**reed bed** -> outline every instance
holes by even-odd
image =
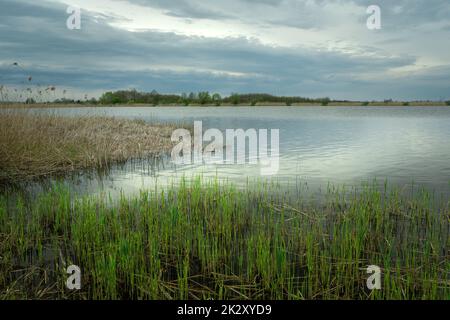
[[[112,163],[125,161],[131,158],[142,158],[161,154],[169,151],[173,145],[170,139],[171,134],[176,127],[169,124],[147,123],[141,120],[128,120],[109,117],[88,116],[78,117],[66,117],[53,114],[41,114],[29,112],[11,111],[3,111],[0,115],[0,182],[17,182],[21,180],[68,172],[86,168],[103,168]]]
[[[288,201],[285,193],[273,190],[274,186],[262,183],[244,190],[236,189],[232,184],[199,178],[189,183],[183,181],[181,185],[163,190],[143,190],[139,195],[114,199],[104,195],[75,198],[68,189],[57,186],[33,200],[3,194],[0,198],[0,298],[7,299],[293,299],[450,299],[450,264],[449,247],[450,209],[448,203],[436,200],[424,190],[407,195],[397,190],[367,186],[357,192],[347,192],[341,189],[329,188],[323,201]],[[65,286],[67,265],[77,264],[82,270],[82,289],[70,292]],[[367,265],[378,265],[382,270],[382,289],[372,291],[366,288]]]

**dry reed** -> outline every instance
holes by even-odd
[[[58,174],[86,168],[101,168],[115,162],[121,162],[131,158],[141,158],[160,154],[169,151],[172,146],[170,136],[176,125],[158,124],[150,124],[140,120],[130,120],[105,117],[94,117],[90,116],[76,117],[67,117],[50,114],[38,114],[29,112],[7,111],[0,114],[0,182],[15,181],[45,176],[51,174]]]

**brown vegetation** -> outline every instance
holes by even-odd
[[[140,120],[129,120],[105,117],[94,117],[90,116],[78,117],[71,117],[15,111],[7,111],[0,114],[0,182],[23,180],[21,179],[39,177],[51,174],[60,173],[86,168],[103,167],[115,162],[121,162],[131,158],[140,158],[163,153],[168,151],[172,148],[171,135],[175,125],[150,124]]]

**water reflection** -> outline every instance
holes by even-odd
[[[228,129],[280,129],[280,171],[270,178],[279,183],[291,184],[297,179],[317,188],[326,186],[329,182],[336,184],[359,185],[362,181],[385,180],[400,186],[409,186],[412,182],[440,192],[448,192],[450,188],[450,108],[443,107],[236,107],[116,107],[112,108],[82,108],[40,109],[33,112],[53,112],[71,116],[80,115],[104,115],[164,122],[186,122],[203,121],[204,130],[209,128]],[[112,167],[106,176],[91,178],[83,177],[77,185],[85,192],[105,192],[121,190],[130,194],[142,188],[153,188],[176,183],[182,176],[191,177],[197,175],[227,179],[238,184],[244,184],[250,179],[256,180],[260,178],[260,165],[194,165],[176,166],[167,158],[156,160],[134,161]]]

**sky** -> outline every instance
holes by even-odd
[[[98,97],[102,92],[121,89],[155,90],[161,93],[175,93],[207,91],[228,95],[232,93],[257,93],[355,100],[450,100],[450,0],[442,0],[190,0],[0,0],[0,85],[11,88],[56,86],[54,95],[81,96]],[[381,29],[372,30],[367,27],[369,5],[377,5],[381,10]],[[81,8],[81,28],[72,30],[66,26],[68,6]]]

